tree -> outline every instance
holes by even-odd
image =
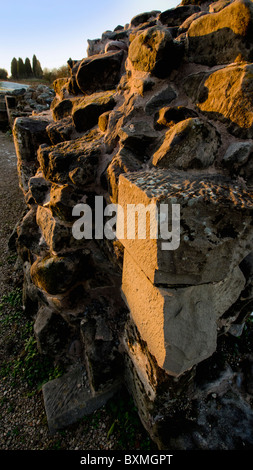
[[[1,68],[0,69],[0,79],[6,80],[8,76],[8,73],[5,69]]]
[[[19,58],[18,60],[17,67],[17,77],[20,78],[25,78],[25,68],[24,63],[22,59],[23,58]]]
[[[40,63],[37,59],[36,69],[35,71],[36,75],[34,75],[38,78],[42,78],[43,76],[43,71]]]
[[[24,66],[25,72],[25,74],[27,78],[29,78],[33,76],[33,73],[30,60],[31,59],[27,58],[26,57]]]
[[[15,57],[12,59],[11,66],[11,76],[14,78],[18,78],[18,72],[17,59]]]
[[[32,66],[33,74],[36,78],[37,59],[37,58],[35,54],[34,53],[32,60]]]
[[[32,61],[32,65],[33,73],[34,77],[38,78],[42,78],[43,76],[43,72],[41,66],[41,65],[35,54],[34,53]]]

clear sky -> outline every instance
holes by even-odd
[[[81,59],[86,56],[87,46],[87,39],[100,38],[103,32],[107,30],[113,30],[119,24],[124,26],[136,15],[143,12],[154,10],[164,11],[180,4],[181,0],[103,0],[43,0],[39,1],[33,0],[0,0],[0,68],[5,68],[10,74],[10,65],[13,57],[24,59],[28,56],[32,62],[32,55],[36,55],[41,64],[42,68],[46,67],[50,69],[64,65],[70,57],[74,59]]]

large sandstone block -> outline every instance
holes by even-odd
[[[59,431],[76,422],[86,416],[91,414],[98,409],[104,406],[109,399],[115,394],[119,387],[119,383],[113,384],[102,391],[92,393],[85,368],[78,364],[59,378],[52,380],[43,385],[42,389],[49,430],[51,434]]]
[[[114,98],[115,94],[115,91],[109,91],[105,92],[94,93],[90,96],[86,97],[81,100],[78,100],[77,104],[73,106],[72,116],[75,127],[78,132],[84,131],[84,132],[90,129],[98,123],[99,116],[105,112],[113,109],[116,103]]]
[[[252,191],[248,191],[240,187],[239,183],[232,184],[230,179],[214,174],[209,175],[153,169],[148,171],[140,170],[133,173],[119,175],[119,188],[118,203],[123,209],[124,232],[120,216],[117,230],[120,241],[153,284],[160,285],[193,285],[224,280],[252,249],[252,221],[253,199]],[[146,230],[139,235],[139,223],[136,214],[136,219],[128,218],[128,211],[131,204],[137,209],[139,204],[147,208],[156,207],[158,214],[158,238],[150,228],[149,213],[146,218],[147,225]],[[174,203],[180,205],[180,221],[179,225],[180,237],[179,244],[173,245],[173,240],[177,242],[177,224],[172,225],[172,208]],[[172,245],[165,246],[172,237]],[[169,232],[163,232],[164,228]]]
[[[35,117],[22,117],[15,119],[13,130],[13,135],[17,158],[17,166],[20,186],[23,191],[27,193],[29,179],[36,173],[38,166],[37,155],[37,151],[40,145],[45,143],[49,145],[50,141],[46,129],[50,122],[50,118],[42,117],[44,118],[33,116]]]
[[[70,250],[73,250],[79,247],[80,249],[80,240],[79,242],[73,237],[72,232],[72,223],[63,222],[58,216],[53,215],[51,210],[49,208],[42,206],[38,206],[36,215],[36,219],[37,223],[40,228],[43,240],[45,242],[51,253],[57,254],[61,253],[62,254]]]
[[[154,26],[146,29],[132,38],[130,37],[131,42],[130,44],[128,57],[134,69],[140,71],[149,72],[160,78],[164,78],[178,65],[181,55],[181,47],[173,41],[172,37],[167,28],[159,26]]]
[[[153,11],[141,13],[132,18],[131,22],[130,23],[130,28],[136,27],[148,21],[153,18],[156,18],[160,11],[156,10],[153,10]]]
[[[122,65],[124,56],[124,52],[121,50],[114,52],[110,52],[103,54],[97,54],[82,60],[77,70],[76,77],[77,84],[81,91],[86,94],[91,94],[95,92],[114,89],[117,84],[119,83],[122,71]]]
[[[38,160],[44,175],[50,181],[61,184],[69,183],[71,181],[75,184],[83,186],[94,181],[99,157],[101,153],[101,145],[99,141],[100,136],[95,132],[92,132],[78,139],[59,143],[54,146],[50,146],[44,145],[39,148],[38,153]]]
[[[32,282],[38,287],[47,293],[53,295],[64,293],[75,285],[90,277],[92,272],[90,254],[81,250],[73,253],[69,253],[65,256],[52,256],[48,255],[43,258],[39,257],[36,260],[32,265],[30,271]]]
[[[190,59],[194,62],[211,66],[239,61],[245,61],[252,62],[253,54],[252,40],[253,24],[253,6],[251,1],[247,0],[237,0],[218,12],[205,15],[193,21],[188,31],[188,51]]]
[[[123,297],[129,308],[133,319],[150,352],[156,359],[158,365],[172,375],[179,375],[213,354],[216,350],[217,328],[217,320],[237,299],[245,284],[245,279],[239,268],[234,269],[230,276],[220,282],[180,288],[159,288],[153,285],[127,251],[125,251],[122,284]]]
[[[73,124],[72,117],[69,116],[58,121],[54,122],[53,122],[48,125],[46,130],[50,140],[53,145],[57,144],[61,142],[71,140],[71,138],[75,137],[75,128]]]
[[[189,17],[195,13],[197,13],[201,11],[200,7],[197,5],[192,5],[180,5],[176,8],[172,8],[161,13],[160,12],[159,19],[160,21],[167,26],[172,27],[179,26]]]
[[[68,98],[60,100],[55,100],[51,107],[52,109],[52,113],[53,117],[56,122],[70,116],[74,105],[75,103],[80,101],[80,98]]]
[[[220,143],[220,138],[218,133],[214,126],[209,123],[206,123],[198,118],[189,118],[174,125],[166,134],[163,142],[159,149],[154,153],[152,161],[154,166],[162,168],[176,168],[184,170],[194,168],[198,169],[210,167],[214,162]]]
[[[242,64],[238,65],[234,64],[209,73],[200,73],[189,76],[185,81],[184,87],[188,95],[193,99],[200,111],[212,119],[216,119],[227,124],[229,131],[236,136],[243,138],[253,138],[253,111],[252,88],[252,78],[253,68],[252,64]]]

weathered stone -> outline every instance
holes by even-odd
[[[102,132],[105,132],[107,129],[110,113],[112,111],[107,111],[99,116],[98,120],[98,124],[99,128]]]
[[[171,101],[177,97],[176,93],[172,87],[170,86],[172,85],[167,85],[166,87],[161,89],[150,98],[147,102],[145,108],[145,112],[149,115],[150,115],[157,111],[161,108],[171,103]]]
[[[253,205],[252,200],[252,192],[246,190],[238,183],[232,184],[230,179],[214,174],[207,175],[154,169],[147,171],[137,171],[131,174],[119,175],[118,193],[118,203],[124,210],[124,236],[119,234],[119,239],[125,248],[152,283],[159,285],[194,285],[206,283],[219,282],[229,275],[233,270],[252,249],[252,229],[251,222]],[[156,205],[159,216],[161,209],[161,204],[166,204],[168,215],[163,214],[166,222],[164,226],[158,226],[158,238],[154,232],[154,228],[150,234],[150,224],[148,216],[146,227],[142,225],[142,239],[138,234],[139,224],[132,225],[130,220],[127,227],[127,204],[150,206]],[[172,226],[172,204],[180,204],[180,242],[177,237],[176,227],[174,222],[174,235],[170,233]],[[174,247],[164,245],[171,237],[174,238]],[[165,226],[169,233],[163,232]],[[126,229],[131,230],[129,235]]]
[[[195,5],[184,5],[180,6],[180,4],[177,8],[173,8],[165,11],[163,12],[159,15],[159,19],[161,23],[167,26],[180,26],[187,18],[195,13],[199,12],[201,10],[199,6]]]
[[[42,173],[37,172],[35,176],[34,176],[29,179],[29,189],[34,200],[37,204],[43,204],[49,194],[50,190],[50,183],[43,177]]]
[[[34,176],[39,165],[36,156],[37,150],[41,144],[50,142],[46,131],[49,121],[45,118],[38,118],[34,117],[24,118],[17,118],[14,123],[13,130],[13,135],[17,158],[17,164],[20,188],[25,192],[28,191],[28,182],[30,177]]]
[[[109,188],[109,193],[111,197],[112,202],[116,203],[118,198],[118,183],[119,175],[123,173],[131,172],[139,170],[141,167],[141,163],[136,157],[133,153],[128,150],[122,149],[119,153],[114,156],[112,160],[107,169],[107,179]]]
[[[154,166],[162,168],[176,168],[185,170],[193,168],[198,169],[206,168],[212,165],[215,159],[220,143],[219,134],[213,125],[206,123],[198,118],[189,118],[184,121],[180,122],[174,126],[166,133],[165,138],[160,148],[155,153],[153,156],[152,162]]]
[[[253,143],[248,141],[249,142],[236,142],[231,144],[228,148],[223,158],[223,164],[227,167],[235,170],[235,173],[237,173],[238,168],[244,164],[247,163],[249,156],[253,151]]]
[[[164,107],[159,110],[159,114],[156,118],[156,127],[160,128],[163,127],[167,127],[171,128],[172,127],[179,122],[183,121],[189,118],[194,118],[198,116],[196,112],[193,110],[182,106],[178,106],[176,107]]]
[[[220,11],[231,3],[231,1],[229,0],[219,0],[215,2],[214,2],[209,5],[209,12],[212,13],[214,12],[215,13]]]
[[[188,17],[177,29],[177,36],[187,31],[192,23],[192,22],[198,18],[207,14],[209,13],[205,11],[200,11],[198,12],[197,12]]]
[[[85,59],[81,62],[77,72],[76,78],[78,86],[82,92],[90,94],[101,91],[114,89],[120,80],[124,52],[121,50],[117,52],[109,52],[105,54],[98,54]]]
[[[232,275],[223,281],[195,286],[173,289],[155,287],[146,276],[126,250],[124,258],[124,264],[122,282],[122,293],[131,313],[134,322],[139,330],[142,339],[146,342],[151,354],[156,358],[158,365],[172,375],[179,375],[206,358],[211,356],[216,351],[217,329],[216,321],[238,297],[245,283],[245,279],[239,268],[235,269]]]
[[[101,53],[104,52],[104,45],[100,38],[99,38],[91,40],[92,39],[88,39],[87,41],[88,45],[87,50],[87,57],[90,57]]]
[[[107,111],[112,110],[116,103],[115,100],[115,91],[109,91],[105,92],[96,93],[88,97],[82,98],[84,99],[80,101],[73,107],[72,117],[75,127],[78,132],[82,131],[86,131],[97,125],[98,121],[100,115]]]
[[[212,119],[216,119],[227,124],[229,132],[237,136],[243,138],[253,138],[253,113],[252,90],[252,74],[253,68],[252,64],[233,65],[234,64],[209,73],[202,73],[187,77],[184,86],[186,91],[196,104],[200,111]]]
[[[117,40],[113,40],[115,41],[110,41],[106,44],[105,49],[105,53],[109,52],[122,50],[127,52],[128,50],[128,45],[123,41]]]
[[[37,210],[36,219],[37,223],[41,230],[42,235],[47,245],[52,253],[62,253],[79,245],[74,238],[72,234],[72,225],[64,223],[57,217],[53,217],[51,210],[43,206],[38,206]]]
[[[80,369],[43,388],[50,430],[58,430],[97,408],[121,380],[133,396],[142,422],[160,449],[229,447],[253,444],[245,431],[252,417],[248,407],[234,398],[242,391],[246,400],[250,401],[252,359],[248,357],[249,332],[247,319],[253,310],[252,213],[253,164],[252,73],[252,4],[247,0],[236,1],[225,7],[227,0],[223,0],[212,6],[202,0],[183,0],[181,6],[158,15],[156,11],[137,15],[130,24],[103,33],[100,39],[89,41],[88,58],[68,61],[70,76],[54,83],[56,97],[48,110],[54,94],[41,85],[11,97],[16,102],[10,114],[46,111],[37,118],[49,121],[46,130],[47,140],[35,145],[33,154],[27,151],[25,203],[30,210],[15,229],[15,242],[24,274],[23,304],[25,313],[35,320],[35,332],[39,351],[52,356],[58,362],[86,365],[86,377]],[[102,239],[97,239],[97,224],[92,225],[94,240],[76,239],[73,235],[73,207],[79,203],[87,203],[92,211],[92,223],[98,215],[97,194],[104,208],[110,202],[118,203],[118,221],[116,237],[112,240],[100,225]],[[96,112],[89,106],[95,98],[112,94],[115,106],[105,111],[96,101]],[[152,203],[158,218],[146,214],[146,228],[140,213],[142,203],[148,212]],[[103,216],[103,227],[107,229],[116,220],[113,216]],[[228,359],[233,365],[232,369],[220,370]],[[153,221],[159,237],[149,234]],[[217,422],[217,408],[224,406]],[[133,229],[128,238],[123,228]],[[230,351],[235,341],[239,349]],[[241,335],[240,342],[233,335]],[[128,217],[131,207],[133,218]]]
[[[36,208],[32,207],[24,216],[20,222],[17,227],[17,240],[16,244],[19,255],[24,262],[30,259],[30,251],[36,254],[40,253],[41,247],[39,244],[41,235],[38,228],[36,221]]]
[[[61,120],[64,118],[71,116],[72,109],[75,101],[77,100],[69,97],[68,99],[64,99],[60,101],[57,101],[53,107],[52,105],[52,112],[54,120],[57,121]]]
[[[53,84],[53,88],[56,94],[59,95],[60,95],[62,88],[68,84],[69,80],[69,78],[67,77],[63,78],[59,78],[55,80],[54,80]]]
[[[143,23],[145,23],[152,18],[155,18],[161,12],[157,10],[154,10],[150,12],[145,12],[137,15],[133,18],[132,19],[130,23],[130,28],[132,28],[138,26]]]
[[[53,215],[58,217],[62,220],[69,221],[69,222],[73,221],[72,212],[74,205],[78,203],[82,196],[82,195],[78,193],[75,188],[71,185],[67,184],[59,186],[54,184],[51,188],[50,195],[50,199],[49,206],[51,211]]]
[[[123,30],[114,31],[108,30],[103,33],[101,37],[102,43],[103,41],[114,40],[119,40],[126,39],[128,36],[128,31],[123,29]]]
[[[65,292],[76,284],[81,282],[91,276],[91,265],[90,254],[82,251],[77,251],[64,256],[51,256],[49,255],[42,259],[38,258],[31,267],[31,278],[35,285],[49,294],[59,294]]]
[[[73,124],[72,117],[67,117],[55,122],[53,122],[48,125],[46,129],[48,135],[52,144],[54,145],[61,142],[71,140],[71,136],[75,133],[74,132],[75,129]]]
[[[179,64],[181,57],[181,47],[173,41],[172,37],[167,28],[159,26],[156,26],[146,29],[132,38],[130,36],[131,44],[130,42],[128,57],[134,69],[139,71],[148,72],[159,78],[165,78]]]
[[[139,155],[140,160],[145,161],[146,152],[148,147],[153,143],[157,141],[157,134],[154,129],[150,124],[145,121],[135,121],[123,127],[119,130],[119,134],[120,140],[122,146],[131,150],[137,157],[137,159]]]
[[[58,379],[52,380],[43,385],[42,389],[49,430],[52,434],[76,422],[85,416],[92,414],[96,410],[104,406],[109,399],[114,395],[120,384],[114,384],[108,389],[92,394],[84,367],[78,365]]]
[[[43,305],[38,311],[34,325],[34,330],[35,336],[37,343],[38,351],[42,354],[51,355],[49,356],[56,357],[64,348],[66,349],[69,342],[70,334],[70,327],[63,319],[60,315],[54,312],[49,308]]]
[[[97,391],[104,388],[106,384],[112,383],[121,376],[122,366],[123,365],[121,356],[116,345],[115,339],[104,317],[98,315],[93,319],[86,319],[81,322],[81,332],[86,360],[87,370],[89,374],[90,382],[92,389]]]
[[[189,59],[194,62],[211,66],[219,64],[225,64],[244,61],[252,62],[253,54],[252,44],[251,40],[253,28],[253,9],[252,2],[248,0],[236,0],[225,8],[218,12],[208,14],[197,19],[193,22],[188,30]]]
[[[101,145],[99,141],[100,136],[92,132],[85,136],[75,140],[57,144],[53,147],[41,146],[38,152],[38,159],[45,177],[49,180],[56,183],[63,184],[73,181],[72,175],[79,167],[82,171],[83,175],[82,181],[87,184],[93,182],[96,172],[96,166],[98,162],[98,158],[101,152]]]
[[[245,142],[236,142],[230,145],[227,150],[223,158],[222,162],[224,167],[228,169],[231,177],[240,176],[250,188],[253,184],[253,145],[252,141],[247,141]]]

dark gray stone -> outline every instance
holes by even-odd
[[[171,103],[172,100],[176,98],[176,94],[172,87],[169,84],[168,86],[152,96],[152,97],[147,103],[145,108],[145,112],[149,115],[150,115],[157,111],[161,108]]]
[[[98,393],[92,393],[90,389],[85,369],[81,366],[77,365],[72,369],[61,377],[48,382],[43,385],[42,389],[49,430],[52,434],[76,422],[83,417],[91,414],[96,410],[102,407],[112,397],[119,387],[118,383],[114,384],[109,388]]]

